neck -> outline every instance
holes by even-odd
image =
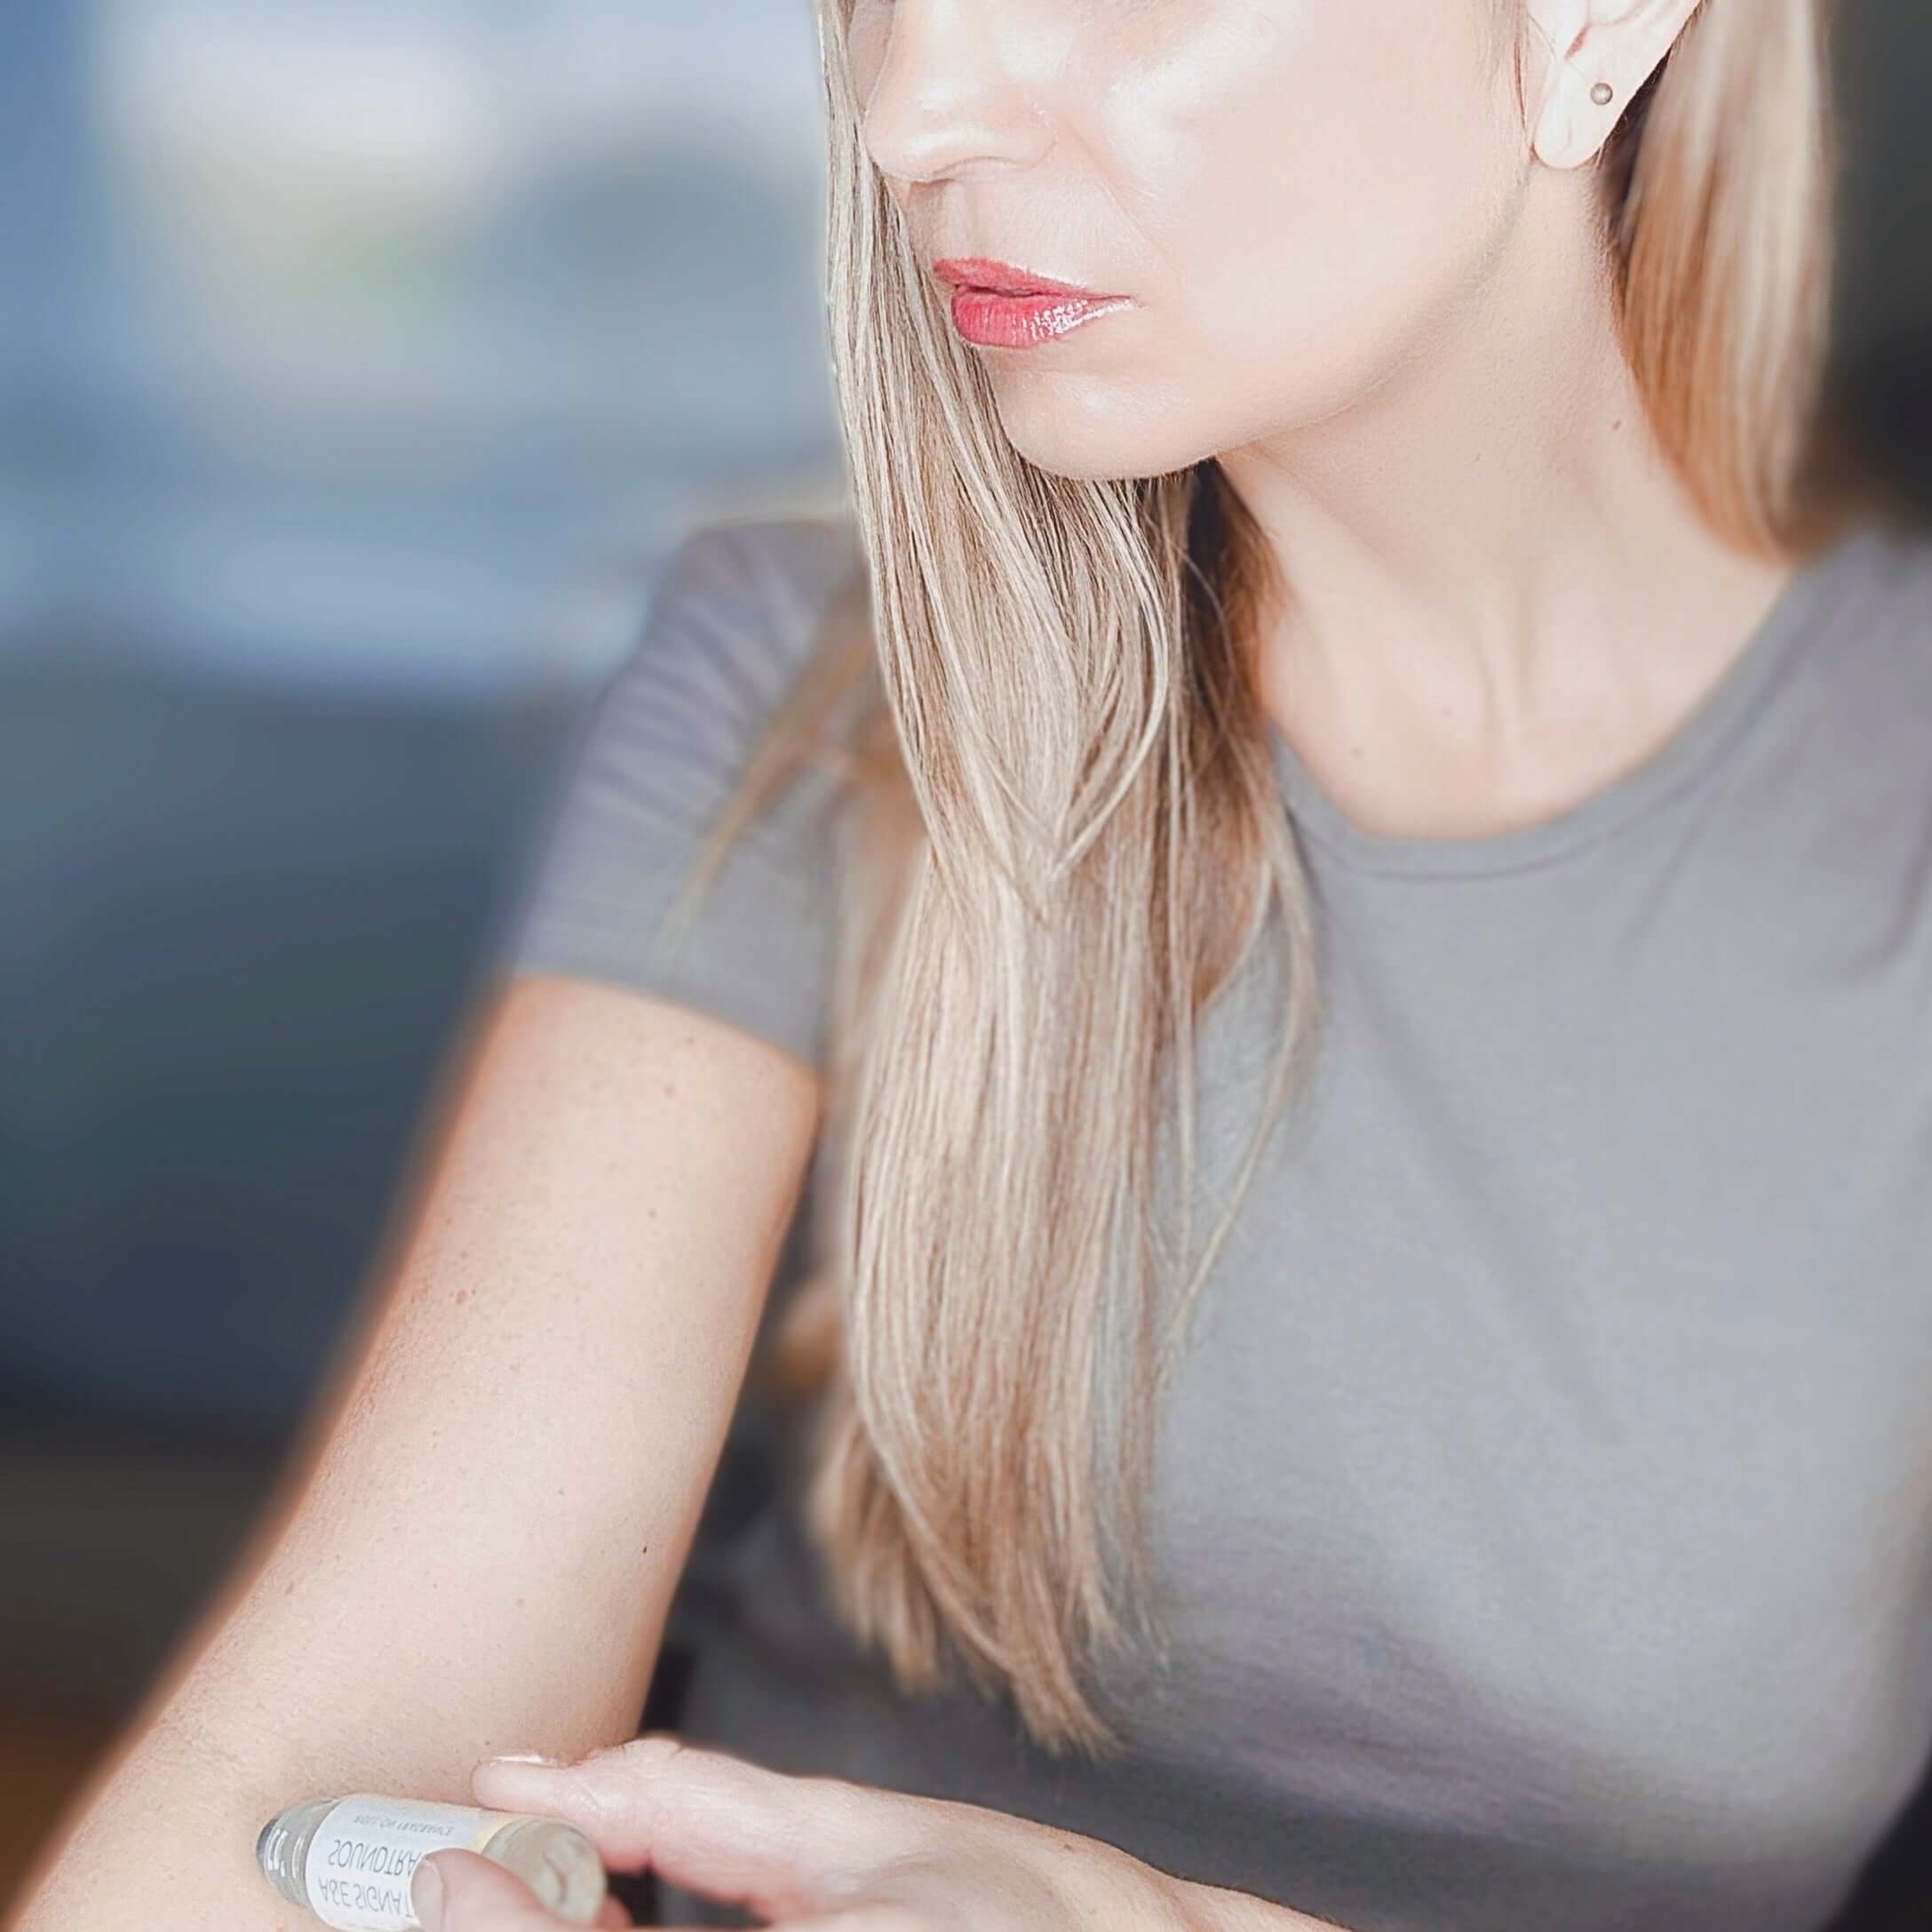
[[[1608,274],[1575,210],[1579,177],[1534,174],[1505,260],[1492,264],[1451,323],[1409,353],[1366,397],[1322,421],[1224,455],[1223,467],[1274,548],[1288,593],[1266,616],[1255,648],[1263,705],[1316,769],[1459,773],[1464,791],[1554,801],[1593,781],[1577,760],[1614,768],[1690,709],[1744,645],[1787,580],[1794,561],[1738,554],[1710,532],[1654,440],[1614,330]],[[1380,815],[1398,820],[1408,808],[1392,797]],[[1451,799],[1435,815],[1455,820],[1465,808]]]

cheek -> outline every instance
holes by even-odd
[[[1265,0],[1197,12],[1187,36],[1123,77],[1107,94],[1106,150],[1122,157],[1117,196],[1145,244],[1159,285],[1147,292],[1170,354],[1220,381],[1302,379],[1314,390],[1356,382],[1458,288],[1491,246],[1509,178],[1498,107],[1507,86],[1491,73],[1474,8],[1452,0]]]

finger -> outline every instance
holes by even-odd
[[[447,1850],[422,1858],[411,1879],[411,1906],[425,1932],[555,1932],[561,1922],[545,1911],[530,1888],[513,1874],[487,1858],[466,1851]]]
[[[594,1923],[599,1928],[617,1928],[622,1932],[633,1927],[633,1922],[621,1902],[614,1896],[607,1897]]]
[[[491,1808],[537,1811],[566,1818],[585,1831],[611,1864],[628,1869],[649,1867],[676,1884],[782,1921],[825,1910],[829,1881],[889,1857],[906,1843],[909,1799],[837,1778],[781,1774],[720,1750],[687,1744],[674,1734],[657,1731],[568,1766],[498,1758],[478,1767],[472,1782],[479,1801]]]

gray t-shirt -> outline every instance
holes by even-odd
[[[1178,1650],[1170,1678],[1117,1672],[1099,1699],[1133,1742],[1125,1762],[1056,1761],[1029,1745],[1006,1705],[904,1699],[831,1621],[789,1490],[709,1558],[705,1627],[684,1729],[766,1763],[982,1802],[1110,1840],[1163,1869],[1250,1892],[1360,1932],[1814,1932],[1833,1916],[1932,1752],[1932,544],[1864,525],[1808,564],[1707,698],[1644,763],[1574,807],[1530,827],[1475,839],[1386,839],[1348,822],[1277,734],[1276,764],[1317,894],[1325,1020],[1316,1075],[1254,1181],[1162,1408],[1153,1523],[1157,1574]],[[759,720],[804,656],[823,602],[859,553],[847,524],[796,520],[710,529],[686,544],[574,759],[497,960],[648,989],[714,1012],[822,1065],[833,848],[810,784],[775,815],[707,910],[704,949],[673,983],[640,972],[648,933]],[[1265,957],[1211,1008],[1200,1042],[1202,1200],[1222,1200],[1252,1127],[1272,1048],[1277,982]]]

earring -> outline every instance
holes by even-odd
[[[1614,96],[1614,89],[1609,83],[1600,80],[1592,88],[1590,97],[1594,103],[1600,106],[1608,104]]]

